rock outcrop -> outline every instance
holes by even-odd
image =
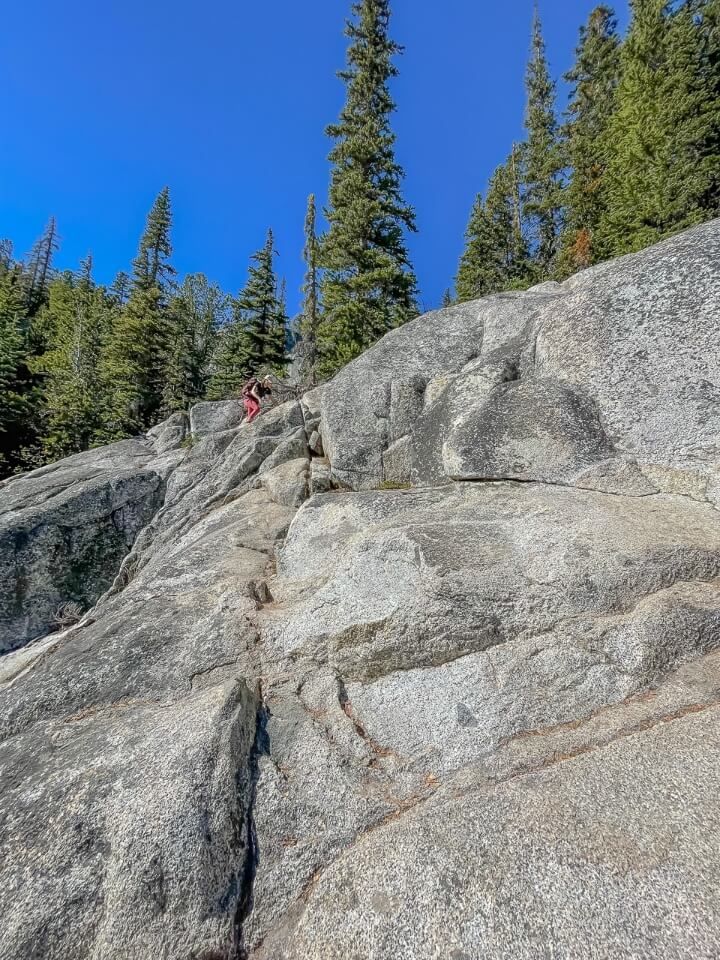
[[[720,872],[715,851],[720,818],[720,404],[720,220],[557,285],[448,308],[394,331],[325,387],[242,425],[237,403],[201,404],[141,438],[85,454],[8,482],[0,490],[0,650],[0,731],[0,960],[222,960],[427,960],[714,958],[720,954]],[[68,603],[80,619],[55,630]]]

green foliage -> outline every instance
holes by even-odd
[[[41,443],[47,459],[55,459],[87,449],[91,444],[100,426],[101,409],[98,403],[100,382],[99,365],[102,345],[111,319],[111,307],[103,290],[95,285],[92,278],[92,261],[89,257],[83,262],[79,276],[64,275],[52,281],[49,287],[46,314],[49,327],[52,331],[51,345],[40,361],[45,377],[45,413]]]
[[[48,286],[53,275],[53,258],[59,246],[59,240],[55,218],[51,217],[42,235],[35,243],[29,255],[24,276],[26,292],[26,307],[28,317],[32,317],[47,300]]]
[[[528,95],[526,117],[527,140],[523,147],[524,213],[532,258],[539,278],[550,274],[556,255],[562,224],[562,190],[563,158],[555,109],[556,86],[550,76],[539,14],[536,7],[533,25],[531,55],[527,70],[526,85]]]
[[[228,320],[229,298],[215,285],[210,283],[203,274],[194,274],[187,277],[170,299],[167,310],[168,338],[163,375],[163,392],[162,413],[167,414],[177,410],[184,410],[204,397],[207,391],[218,329]]]
[[[574,65],[565,78],[572,86],[565,129],[566,161],[572,172],[564,196],[566,224],[562,239],[559,272],[563,277],[597,262],[601,254],[597,244],[596,235],[602,218],[607,208],[606,161],[607,130],[612,117],[620,71],[620,43],[617,33],[617,22],[611,8],[600,5],[591,12],[587,25],[582,27]]]
[[[278,295],[278,285],[274,269],[275,252],[273,234],[269,229],[265,245],[252,258],[247,282],[234,304],[234,317],[220,332],[218,349],[208,392],[209,399],[222,399],[234,395],[250,377],[268,372],[282,373],[287,363],[286,343],[288,322],[282,297]]]
[[[320,266],[320,244],[317,233],[315,196],[311,194],[308,199],[305,227],[305,241],[303,254],[306,270],[302,291],[303,297],[299,327],[302,346],[301,380],[315,387],[318,378],[319,356],[318,339],[321,317]]]
[[[402,49],[389,37],[390,0],[360,0],[352,5],[353,20],[347,23],[346,34],[350,40],[346,69],[339,74],[346,84],[346,101],[338,121],[327,129],[336,144],[329,155],[332,166],[329,202],[326,214],[329,226],[321,251],[323,316],[319,331],[321,374],[330,374],[363,351],[386,332],[410,319],[416,312],[416,285],[404,238],[404,230],[415,230],[414,213],[400,195],[403,172],[394,155],[395,136],[389,122],[395,107],[388,88],[389,80],[398,73],[392,59]]]
[[[129,298],[124,307],[117,303],[101,362],[101,374],[103,413],[97,439],[108,441],[141,432],[151,426],[157,418],[163,402],[164,378],[168,353],[169,319],[167,309],[169,282],[174,273],[169,261],[172,251],[170,234],[171,218],[169,192],[166,187],[157,198],[150,212],[134,264]]]
[[[18,464],[21,447],[26,436],[25,425],[26,418],[30,415],[32,394],[29,389],[29,375],[26,362],[26,340],[23,331],[26,313],[26,294],[21,269],[12,265],[11,254],[0,265],[0,472],[6,472]]]
[[[606,146],[609,156],[607,176],[608,188],[607,206],[601,224],[601,238],[606,256],[638,250],[672,233],[703,220],[716,212],[718,173],[717,136],[719,107],[712,91],[717,89],[717,75],[711,69],[714,30],[710,28],[713,4],[683,3],[675,10],[664,0],[632,0],[632,21],[621,55],[622,73],[617,93],[616,108],[608,127]]]
[[[514,152],[507,162],[498,168],[491,179],[486,200],[479,195],[474,204],[466,233],[466,246],[461,259],[456,282],[457,299],[462,302],[505,290],[527,286],[531,279],[531,271],[526,243],[522,231],[520,212],[519,187],[516,178]]]

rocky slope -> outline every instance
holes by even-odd
[[[0,739],[0,959],[329,960],[715,958],[720,954],[720,739],[717,724],[720,696],[720,220],[557,285],[487,299],[425,316],[391,334],[324,388],[242,426],[237,403],[201,404],[142,438],[80,455],[0,487],[0,651]],[[86,611],[78,623],[55,630],[69,600]]]

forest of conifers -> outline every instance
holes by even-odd
[[[120,273],[108,288],[94,282],[90,256],[73,272],[54,269],[59,236],[54,218],[28,255],[18,260],[10,240],[0,241],[0,477],[103,443],[140,433],[164,417],[201,399],[233,396],[251,373],[284,372],[292,350],[296,375],[309,385],[326,378],[388,331],[417,315],[418,290],[406,243],[407,232],[416,230],[414,212],[402,194],[403,172],[395,158],[390,85],[399,48],[390,34],[390,0],[357,0],[350,11],[347,64],[340,75],[346,86],[346,101],[338,121],[330,126],[330,186],[324,213],[324,232],[319,232],[315,196],[309,198],[305,230],[306,277],[300,316],[288,319],[283,282],[277,277],[272,231],[251,259],[247,283],[238,295],[228,295],[199,273],[178,279],[172,265],[170,190],[163,189],[152,207],[130,273]],[[639,249],[680,230],[718,215],[720,200],[720,0],[631,0],[631,19],[625,36],[620,36],[612,9],[598,5],[581,29],[574,66],[566,76],[570,101],[561,107],[546,58],[540,19],[536,14],[526,81],[525,140],[508,146],[508,156],[472,207],[457,276],[443,299],[446,305],[567,276],[599,261]]]

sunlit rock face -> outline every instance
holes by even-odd
[[[720,221],[556,284],[429,313],[390,334],[326,386],[244,424],[238,403],[200,404],[140,437],[63,461],[0,486],[0,651],[0,757],[0,959],[5,960],[221,960],[440,960],[710,958],[720,955],[720,872],[715,844],[720,824],[720,485]]]

